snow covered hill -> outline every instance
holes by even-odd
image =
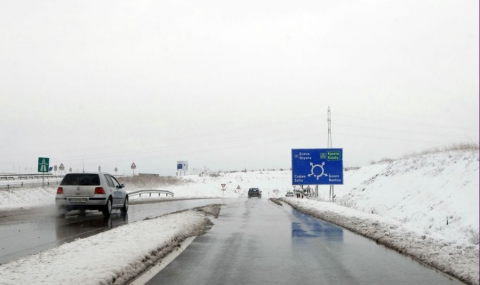
[[[436,233],[452,241],[478,244],[479,220],[479,157],[478,152],[470,151],[450,151],[448,152],[416,156],[397,160],[389,163],[367,166],[351,172],[346,172],[346,183],[343,187],[336,191],[338,204],[395,219],[404,223],[423,229],[426,234]]]

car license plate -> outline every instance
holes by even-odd
[[[86,203],[87,201],[87,199],[85,198],[70,198],[70,202],[75,203]]]

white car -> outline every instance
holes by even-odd
[[[294,197],[294,193],[292,192],[287,192],[286,195],[286,197]]]
[[[71,210],[79,210],[82,214],[87,210],[97,210],[102,211],[105,216],[110,216],[112,209],[120,209],[122,213],[128,212],[128,195],[124,189],[124,185],[119,183],[115,177],[107,173],[70,173],[65,175],[57,190],[56,199],[56,204],[60,214],[62,215]]]

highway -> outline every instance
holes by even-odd
[[[337,226],[301,213],[284,204],[279,206],[265,199],[230,199],[222,209],[218,218],[213,220],[214,226],[205,235],[197,237],[177,258],[150,280],[147,284],[298,284],[363,284],[367,285],[384,284],[462,284],[430,268],[370,240]]]

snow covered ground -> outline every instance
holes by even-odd
[[[322,201],[328,197],[328,186],[319,187],[319,201],[303,199],[288,199],[289,203],[314,215],[338,224],[372,238],[444,271],[454,275],[473,284],[479,284],[479,248],[478,244],[479,228],[479,151],[451,151],[442,153],[414,156],[387,163],[365,166],[358,169],[345,172],[345,185],[335,187],[336,203]],[[265,171],[221,173],[216,177],[191,175],[182,177],[183,183],[171,186],[153,185],[148,189],[167,190],[175,192],[175,198],[208,197],[220,197],[233,198],[246,197],[246,191],[251,187],[261,188],[264,197],[283,197],[287,191],[291,191],[291,171]],[[0,190],[0,210],[38,205],[53,204],[56,187],[44,188],[17,188],[10,190]],[[121,227],[123,231],[136,231],[131,227],[135,223]],[[127,184],[127,192],[141,189]],[[159,199],[143,197],[134,199]],[[225,192],[220,184],[225,184]]]
[[[210,222],[201,211],[186,211],[156,218],[133,223],[120,227],[86,238],[77,240],[46,251],[23,258],[0,266],[0,284],[10,285],[45,284],[123,284],[136,276],[180,245],[182,241],[189,237],[199,235]]]

